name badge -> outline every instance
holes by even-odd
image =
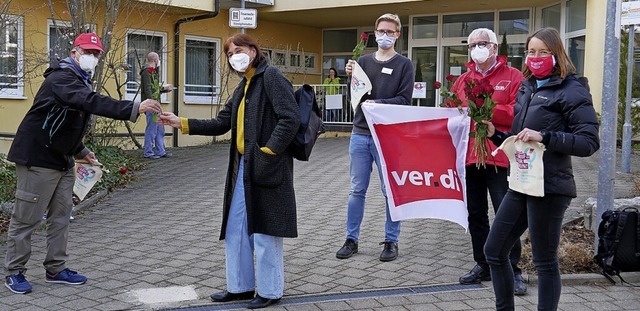
[[[393,69],[385,67],[382,67],[384,68],[380,71],[385,74],[391,75],[393,71]]]

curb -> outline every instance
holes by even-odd
[[[561,275],[562,285],[566,286],[585,285],[613,285],[604,275],[596,273],[587,273],[585,274],[565,274]],[[620,275],[629,283],[636,283],[640,282],[640,272],[624,272]],[[537,285],[538,281],[538,277],[535,275],[523,275],[523,278],[527,284],[533,285]],[[615,285],[622,285],[619,278],[616,276],[612,276],[612,280],[616,281]]]
[[[94,205],[99,201],[105,197],[109,192],[106,190],[101,190],[99,192],[76,205],[72,208],[72,215],[75,215],[80,212],[85,210]]]

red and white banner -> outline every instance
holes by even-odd
[[[456,108],[442,108],[363,103],[362,108],[370,129],[380,157],[381,169],[391,217],[394,221],[418,218],[431,218],[447,220],[460,224],[466,230],[468,226],[466,202],[465,169],[465,160],[469,137],[470,120],[466,113],[462,113]]]

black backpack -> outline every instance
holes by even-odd
[[[598,229],[598,246],[597,253],[594,257],[594,261],[602,270],[602,274],[614,284],[616,283],[610,276],[616,275],[620,278],[621,282],[633,285],[627,282],[620,276],[620,272],[640,271],[640,224],[638,221],[638,209],[631,207],[620,211],[607,210],[602,215],[602,220]]]
[[[303,84],[299,89],[295,91],[295,97],[299,107],[300,117],[300,125],[298,131],[289,147],[289,150],[295,159],[302,161],[308,161],[313,147],[317,139],[321,133],[324,133],[324,124],[321,118],[321,113],[316,100],[314,89],[309,84]]]

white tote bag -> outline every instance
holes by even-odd
[[[516,136],[510,136],[491,154],[495,156],[499,148],[503,150],[510,162],[510,172],[508,178],[509,188],[515,191],[532,196],[540,197],[544,197],[544,178],[543,155],[545,149],[543,144],[531,141],[527,142],[515,139]]]
[[[103,164],[94,165],[90,164],[85,161],[76,161],[75,172],[76,179],[75,180],[73,191],[78,197],[82,201],[93,187],[101,178],[103,174],[102,169]]]

